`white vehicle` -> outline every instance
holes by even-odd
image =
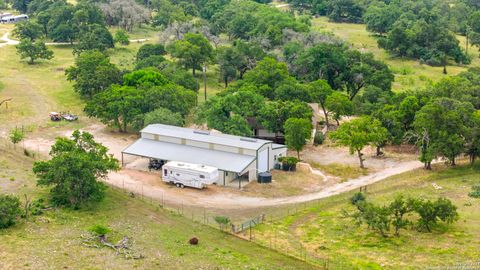
[[[217,182],[219,177],[218,168],[203,165],[180,162],[175,161],[171,161],[163,165],[162,170],[162,180],[165,182],[171,183],[175,185],[180,188],[188,187],[192,187],[200,189],[204,188],[206,185],[213,184]]]
[[[10,13],[3,13],[1,14],[0,15],[0,19],[2,19],[6,17],[10,17],[14,15]]]
[[[14,16],[10,16],[2,17],[1,20],[2,23],[16,23],[24,20],[28,20],[28,15],[22,14],[23,15]]]

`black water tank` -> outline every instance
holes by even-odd
[[[263,172],[258,174],[258,183],[271,183],[272,181],[272,174],[269,172]]]

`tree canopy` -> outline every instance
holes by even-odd
[[[47,161],[39,161],[34,163],[33,171],[38,178],[38,185],[47,186],[52,186],[50,192],[52,197],[52,201],[56,204],[75,208],[79,208],[86,203],[101,200],[104,196],[105,185],[98,180],[106,177],[109,171],[114,171],[119,169],[119,165],[117,160],[112,155],[108,154],[108,149],[101,144],[96,142],[90,133],[76,130],[72,133],[72,138],[58,138],[52,147],[50,153],[51,159]]]

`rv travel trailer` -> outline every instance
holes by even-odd
[[[14,15],[10,13],[3,13],[1,14],[0,15],[0,20],[6,17],[10,17]]]
[[[180,188],[182,188],[186,186],[201,189],[207,185],[216,183],[218,181],[219,177],[218,169],[214,167],[199,164],[195,164],[173,161],[171,161],[162,166],[162,177],[163,181],[173,184]]]
[[[19,22],[25,20],[27,20],[29,18],[28,15],[22,14],[23,15],[13,16],[6,16],[1,18],[1,23],[14,23]]]

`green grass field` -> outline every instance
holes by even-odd
[[[367,31],[364,24],[335,23],[330,22],[326,16],[312,19],[312,28],[317,31],[333,32],[337,36],[344,40],[354,48],[364,52],[370,52],[374,54],[376,58],[385,61],[391,68],[395,75],[395,81],[393,85],[393,89],[399,91],[410,89],[416,89],[424,87],[445,77],[443,73],[443,67],[434,67],[423,64],[416,60],[394,57],[390,56],[385,50],[378,48],[376,39],[373,34]],[[474,47],[470,47],[469,52],[473,60],[471,66],[477,66],[480,62],[478,48]],[[465,66],[451,65],[447,67],[448,75],[455,75],[467,69]],[[465,48],[465,37],[459,37],[462,48]]]
[[[451,199],[458,208],[460,219],[451,226],[440,225],[431,233],[421,233],[411,229],[401,231],[400,237],[383,238],[379,234],[367,229],[366,225],[356,226],[351,218],[343,217],[343,211],[354,211],[348,200],[354,192],[347,193],[321,200],[317,203],[311,204],[307,209],[281,219],[268,222],[255,229],[256,240],[267,246],[271,245],[274,238],[275,246],[282,251],[286,250],[301,258],[305,257],[305,250],[309,261],[320,264],[328,262],[330,269],[424,269],[431,266],[442,266],[465,262],[478,261],[480,254],[480,200],[468,197],[472,185],[480,184],[480,163],[473,167],[464,165],[449,170],[443,165],[436,166],[433,172],[418,170],[392,177],[368,187],[367,199],[380,205],[391,201],[396,194],[433,199],[444,197]],[[435,189],[434,184],[438,185],[442,189]]]

